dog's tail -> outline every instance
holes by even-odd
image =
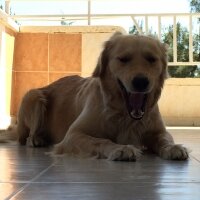
[[[17,141],[17,125],[12,125],[7,128],[9,129],[4,130],[0,130],[0,143],[7,143],[11,141]]]

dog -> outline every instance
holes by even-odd
[[[85,78],[77,76],[70,76],[62,78],[47,86],[42,88],[30,90],[23,98],[19,111],[17,129],[19,143],[23,145],[27,144],[36,147],[40,147],[50,145],[54,145],[53,154],[68,154],[93,157],[117,161],[135,161],[140,157],[144,148],[156,154],[164,159],[179,160],[187,160],[189,156],[188,150],[184,146],[175,144],[173,138],[167,131],[162,120],[157,103],[161,93],[167,74],[167,47],[157,39],[150,36],[138,35],[125,35],[121,33],[115,33],[105,44],[93,73],[91,77]]]

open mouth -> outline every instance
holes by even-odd
[[[132,93],[128,92],[120,80],[118,80],[119,84],[123,94],[123,96],[125,100],[128,112],[131,118],[138,120],[140,120],[143,116],[145,112],[145,106],[147,98],[147,93],[141,92],[134,92]]]

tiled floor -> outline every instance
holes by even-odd
[[[170,130],[173,134],[177,143],[183,143],[193,150],[189,161],[170,161],[162,160],[154,155],[143,155],[141,159],[136,162],[115,162],[103,160],[79,159],[66,157],[64,158],[52,158],[44,153],[49,149],[37,149],[22,147],[12,144],[0,144],[0,200],[8,199],[17,200],[60,200],[64,199],[75,200],[148,200],[200,200],[200,130]]]

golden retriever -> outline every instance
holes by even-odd
[[[172,136],[167,132],[162,120],[157,103],[165,80],[167,76],[167,51],[164,44],[152,37],[140,35],[124,35],[120,33],[116,33],[105,43],[104,47],[92,76],[88,78],[82,78],[78,76],[71,76],[62,78],[45,87],[29,91],[24,97],[22,101],[18,116],[18,125],[17,130],[19,137],[19,142],[23,145],[27,144],[37,147],[55,144],[54,151],[55,154],[62,154],[66,153],[76,155],[85,155],[98,158],[105,158],[111,160],[124,161],[122,160],[134,161],[140,156],[144,147],[165,159],[182,160],[188,159],[188,150],[181,145],[175,145]]]

